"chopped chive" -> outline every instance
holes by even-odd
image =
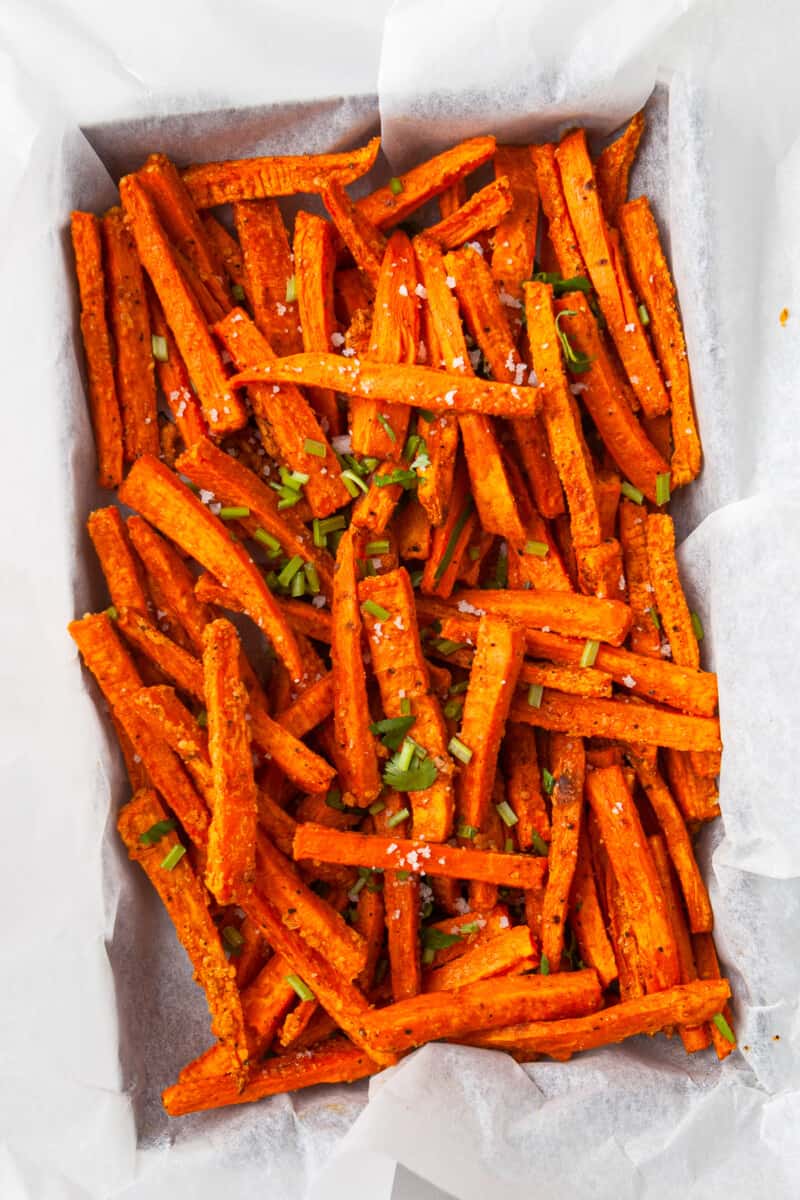
[[[422,930],[421,936],[423,945],[426,949],[439,950],[447,949],[454,945],[462,940],[461,933],[451,934],[431,926]]]
[[[736,1038],[728,1022],[722,1013],[717,1013],[712,1018],[714,1024],[722,1036],[732,1045],[736,1045]]]
[[[413,588],[418,588],[422,580],[424,573],[422,569],[410,572],[409,577],[412,587]]]
[[[358,563],[362,571],[363,577],[376,577],[377,572],[372,563],[371,559],[366,559],[362,564]]]
[[[421,759],[427,758],[427,750],[413,739],[409,736],[407,740],[412,743],[415,755]]]
[[[424,420],[430,423],[436,419],[436,413],[430,410],[424,409],[419,409],[419,416]]]
[[[157,822],[148,829],[139,835],[139,842],[144,845],[149,846],[155,845],[169,832],[176,828],[176,821],[173,819],[166,819]]]
[[[696,612],[692,611],[690,615],[692,625],[695,636],[698,641],[704,640],[704,629],[700,617]]]
[[[548,847],[539,833],[534,830],[531,835],[531,839],[532,845],[538,855],[542,857],[547,857],[549,852]]]
[[[266,547],[270,552],[271,556],[280,553],[281,549],[281,545],[277,539],[262,528],[260,527],[255,530],[253,535],[254,539]]]
[[[429,965],[433,963],[435,956],[435,952],[432,947],[428,947],[423,950],[422,960],[425,965]]]
[[[383,780],[387,786],[402,792],[421,791],[431,787],[437,776],[437,770],[429,757],[411,764],[414,757],[414,745],[411,741],[410,746],[411,755],[405,768],[401,764],[401,758],[406,759],[403,749],[389,761],[384,769]]]
[[[447,693],[451,696],[459,695],[464,693],[468,690],[469,684],[469,680],[464,680],[450,686]]]
[[[527,554],[542,558],[548,555],[549,549],[547,543],[534,540],[530,540],[525,542],[524,551]]]
[[[315,999],[315,995],[305,982],[296,974],[288,974],[285,978],[286,982],[291,986],[301,1000],[306,1001],[311,1001]]]
[[[296,277],[293,274],[287,281],[286,285],[285,298],[286,303],[290,303],[296,301],[297,297]]]
[[[186,853],[186,848],[179,843],[171,848],[160,864],[161,868],[171,871]]]
[[[386,748],[396,751],[400,748],[408,731],[415,722],[415,717],[408,715],[395,718],[386,718],[369,726],[370,731],[376,736],[381,737],[382,743]]]
[[[352,470],[348,469],[343,471],[341,477],[344,485],[352,498],[358,498],[359,492],[367,493],[368,487],[357,473]]]
[[[349,891],[348,896],[351,900],[355,899],[366,884],[367,880],[365,876],[360,876]]]
[[[321,549],[327,547],[327,538],[321,529],[321,522],[318,518],[314,518],[312,522],[312,535],[314,546]]]
[[[543,685],[536,684],[529,685],[527,702],[530,707],[537,708],[541,707],[543,695]]]
[[[539,970],[541,975],[549,975],[550,971],[550,964],[547,955],[543,954],[542,953],[540,961],[540,966]]]
[[[661,628],[661,622],[657,610],[651,606],[646,610],[654,624],[656,629],[660,632]]]
[[[427,919],[432,914],[434,906],[432,900],[428,900],[422,905],[420,914],[423,920]]]
[[[305,438],[304,443],[304,448],[305,452],[311,455],[322,458],[326,457],[326,447],[323,443],[311,438]]]
[[[410,876],[411,872],[406,870],[400,870],[395,872],[395,876],[396,880],[401,881],[406,881]]]
[[[447,701],[443,707],[443,712],[446,717],[450,719],[459,719],[463,711],[463,701],[456,699],[452,699]]]
[[[456,832],[458,837],[473,840],[479,832],[477,828],[465,823],[458,826]]]
[[[223,520],[232,520],[249,517],[250,513],[249,507],[243,506],[227,506],[220,508],[218,515]]]
[[[377,413],[377,419],[392,443],[396,443],[397,439],[396,435],[386,415],[381,413]]]
[[[325,796],[325,804],[329,807],[338,811],[345,811],[346,807],[341,796],[341,792],[337,789],[330,789]]]
[[[458,518],[449,538],[443,555],[434,573],[434,584],[438,584],[451,562],[459,539],[474,508],[474,502],[471,496]]]
[[[400,711],[402,716],[409,716],[411,713],[411,702],[409,697],[402,697],[400,701]]]
[[[480,556],[481,551],[478,546],[472,545],[468,547],[468,555],[469,559],[473,562],[477,561]]]
[[[505,800],[495,806],[498,814],[505,825],[510,828],[514,826],[518,821],[518,817],[506,800]]]
[[[300,598],[306,594],[306,582],[304,573],[300,571],[291,579],[290,590],[290,595],[294,598]]]
[[[196,719],[198,725],[202,728],[207,728],[208,724],[208,715],[206,709],[202,709],[198,715]]]
[[[463,764],[468,764],[473,756],[472,750],[468,747],[457,737],[453,736],[448,744],[448,751]]]
[[[231,293],[233,297],[237,302],[241,302],[245,300],[246,296],[244,287],[238,283],[234,283],[231,287]]]
[[[383,539],[366,543],[365,552],[366,556],[380,556],[388,553],[390,549],[390,544],[388,540]]]
[[[366,456],[361,461],[362,473],[368,475],[372,473],[376,469],[379,464],[380,459],[370,456]]]
[[[533,281],[546,283],[552,285],[554,298],[571,291],[579,291],[587,293],[591,290],[591,284],[588,278],[581,276],[576,276],[564,279],[557,273],[536,272],[533,277]]]
[[[245,939],[239,930],[233,926],[227,926],[222,929],[221,935],[224,942],[233,956],[238,955],[242,950],[245,943]]]
[[[588,668],[593,666],[596,660],[599,649],[599,641],[588,639],[585,644],[580,661],[580,666],[584,668]]]
[[[390,619],[390,614],[386,609],[371,599],[367,599],[366,601],[362,602],[361,607],[362,611],[374,617],[376,620],[383,621]]]
[[[471,648],[465,643],[456,642],[450,639],[441,638],[436,640],[433,644],[438,652],[447,657],[459,650]]]
[[[118,610],[114,605],[110,605],[105,611],[105,614],[112,620],[118,619]]]
[[[392,177],[389,182],[389,188],[393,195],[398,195],[402,193],[404,189],[402,181],[399,177]]]
[[[639,505],[643,504],[644,496],[641,490],[637,488],[626,480],[621,483],[621,490],[622,494],[632,501]]]
[[[152,356],[158,361],[163,362],[168,362],[168,345],[166,337],[153,334],[151,337]]]
[[[310,476],[306,473],[298,471],[287,472],[284,468],[280,468],[280,474],[284,484],[293,490],[298,491],[309,481]]]
[[[638,307],[638,312],[642,325],[646,327],[650,324],[650,318],[648,310],[645,304],[640,304]]]
[[[398,812],[387,818],[386,823],[387,828],[393,828],[405,820],[410,816],[410,810],[406,807],[402,807]]]
[[[408,438],[403,451],[403,456],[406,461],[410,461],[414,459],[418,447],[423,439],[417,434],[413,434]]]
[[[376,475],[374,479],[375,486],[384,487],[400,484],[406,491],[417,485],[417,474],[413,470],[397,469],[386,475]]]
[[[291,558],[278,575],[278,584],[282,587],[289,587],[293,579],[303,567],[303,560],[298,554]]]
[[[505,839],[504,844],[504,851],[507,853],[511,853],[514,851],[515,847],[513,839],[509,837]]]
[[[542,768],[542,782],[545,793],[549,796],[552,795],[555,784],[555,779],[551,772],[546,768]]]
[[[296,506],[299,502],[301,498],[298,493],[290,493],[282,492],[281,497],[278,502],[277,508],[280,511]]]
[[[396,756],[396,765],[398,770],[404,772],[409,769],[414,758],[415,750],[415,744],[411,738],[405,738]]]
[[[657,475],[656,480],[656,502],[658,506],[663,506],[669,502],[671,493],[670,486],[671,477],[669,472],[665,472]]]
[[[316,567],[311,563],[305,562],[303,566],[303,570],[308,587],[308,591],[313,595],[319,595],[321,588],[320,581]]]
[[[376,815],[385,810],[386,805],[384,800],[379,799],[369,806],[368,811],[372,816]]]
[[[479,921],[475,920],[459,927],[459,932],[463,935],[469,935],[478,932],[480,925]]]
[[[555,325],[557,335],[561,344],[567,369],[572,373],[576,374],[586,372],[594,360],[573,348],[566,333],[561,330],[560,323],[561,318],[578,315],[575,310],[564,310],[556,316]]]

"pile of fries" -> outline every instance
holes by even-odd
[[[720,1059],[733,1049],[728,982],[719,975],[709,898],[693,852],[692,835],[718,814],[719,733],[716,676],[700,669],[701,626],[681,591],[668,499],[700,472],[701,453],[676,294],[647,198],[627,199],[628,177],[644,124],[641,114],[593,161],[581,128],[554,145],[508,146],[484,136],[459,144],[355,202],[345,189],[375,163],[378,139],[352,153],[197,164],[182,172],[158,153],[120,183],[121,208],[71,218],[99,478],[134,515],[112,505],[93,512],[87,525],[110,590],[110,608],[74,621],[69,629],[111,710],[134,792],[117,822],[123,841],[161,896],[207,998],[215,1042],[163,1094],[172,1116],[374,1073],[435,1038],[555,1059],[638,1034],[677,1033],[689,1053],[713,1044]],[[291,242],[276,196],[318,195],[330,218],[299,211]],[[251,622],[264,635],[261,658],[248,658],[238,634]],[[436,197],[441,219],[423,230],[412,218]],[[470,193],[469,175],[489,163],[495,179]]]

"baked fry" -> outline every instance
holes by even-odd
[[[611,226],[617,226],[620,212],[627,198],[629,176],[645,126],[644,111],[639,111],[631,119],[620,136],[604,148],[598,156],[595,165],[595,173],[599,198],[605,218]]]
[[[581,739],[555,733],[550,737],[550,769],[555,782],[551,796],[552,812],[551,834],[548,861],[549,866],[542,913],[542,954],[546,957],[551,971],[560,972],[564,941],[564,927],[567,916],[570,893],[576,868],[582,819],[585,766],[584,748]]]

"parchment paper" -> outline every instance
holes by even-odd
[[[799,832],[796,765],[800,499],[796,473],[800,239],[794,229],[800,182],[800,86],[793,59],[798,20],[791,2],[674,3],[421,0],[394,3],[383,38],[379,88],[384,144],[394,170],[460,137],[490,131],[514,141],[549,135],[584,120],[600,138],[648,98],[651,128],[633,184],[652,195],[668,239],[682,303],[707,464],[702,479],[681,502],[682,566],[706,631],[706,662],[719,672],[725,740],[721,820],[700,847],[712,889],[720,953],[734,986],[741,1051],[720,1067],[657,1038],[523,1069],[504,1056],[439,1045],[426,1047],[368,1085],[319,1089],[241,1109],[166,1122],[156,1093],[208,1038],[204,1004],[156,900],[119,852],[112,817],[126,793],[113,743],[63,627],[68,619],[103,600],[82,520],[96,502],[66,222],[71,207],[103,208],[114,196],[111,177],[158,146],[187,162],[193,156],[332,148],[360,142],[378,119],[375,99],[318,102],[318,96],[370,93],[376,78],[380,4],[194,5],[140,0],[126,12],[91,0],[33,5],[7,0],[0,16],[4,239],[0,253],[4,395],[3,635],[2,690],[4,986],[0,994],[0,1195],[11,1200],[244,1197],[389,1197],[396,1163],[458,1198],[529,1195],[538,1187],[554,1198],[622,1198],[796,1196],[800,1185],[798,1007]],[[407,1174],[396,1195],[432,1194]],[[293,110],[273,103],[305,97],[316,101]]]

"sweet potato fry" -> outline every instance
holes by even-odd
[[[259,834],[256,854],[259,886],[281,914],[282,921],[290,929],[296,930],[307,944],[325,956],[334,969],[347,979],[354,979],[363,969],[366,963],[366,947],[361,937],[349,926],[335,909],[306,885],[292,862],[284,857],[267,838]]]
[[[278,1033],[278,1043],[284,1050],[289,1049],[306,1030],[310,1021],[320,1009],[317,1000],[301,1000],[286,1016]]]
[[[693,934],[692,942],[699,980],[705,981],[713,986],[726,985],[728,994],[722,992],[722,999],[727,1000],[730,996],[730,989],[727,985],[727,980],[721,978],[720,968],[713,937],[710,933]],[[733,1018],[730,1005],[719,1003],[712,1017],[710,1032],[718,1059],[723,1060],[736,1048],[736,1042],[728,1039],[713,1021],[713,1016],[721,1012],[728,1024],[729,1029],[733,1032]]]
[[[477,944],[449,963],[426,973],[423,982],[423,989],[425,993],[446,991],[451,992],[463,986],[493,977],[504,975],[525,962],[534,965],[534,950],[529,929],[524,925],[502,931],[494,938]]]
[[[536,174],[538,189],[543,211],[547,220],[547,232],[563,279],[588,276],[586,266],[567,205],[557,163],[555,145],[549,144],[531,146],[531,154]]]
[[[417,995],[422,990],[419,934],[420,930],[420,879],[405,871],[383,870],[384,889],[383,894],[392,997],[396,1002]],[[385,836],[407,837],[408,820],[396,820],[403,808],[402,798],[397,792],[387,792],[386,797],[386,808],[373,818],[376,832]]]
[[[619,766],[591,770],[587,778],[587,797],[600,827],[605,846],[618,884],[625,898],[639,952],[645,992],[651,992],[674,986],[679,980],[680,973],[676,947],[668,919],[665,900],[635,805]]]
[[[142,687],[142,680],[133,660],[118,637],[112,621],[106,613],[88,614],[82,618],[71,622],[68,629],[80,652],[86,666],[94,677],[102,693],[112,708]]]
[[[431,553],[432,529],[428,517],[416,496],[411,496],[404,506],[398,511],[393,527],[397,544],[397,551],[400,559],[413,559],[425,562]],[[369,527],[376,532],[380,531],[375,523]]]
[[[619,222],[628,263],[638,296],[646,307],[657,355],[670,390],[671,410],[670,416],[673,448],[671,463],[673,488],[688,483],[699,474],[702,456],[693,405],[688,361],[673,280],[661,245],[657,226],[646,197],[641,197],[619,207]]]
[[[718,749],[720,745],[719,721],[712,717],[689,716],[651,707],[645,704],[630,704],[617,700],[573,696],[545,691],[539,708],[530,708],[526,700],[519,698],[513,702],[511,720],[522,721],[550,730],[572,733],[576,736],[597,737],[684,749]]]
[[[522,283],[533,276],[537,235],[539,200],[536,176],[529,146],[497,145],[494,164],[496,178],[504,176],[508,177],[514,204],[497,225],[491,262],[491,272],[499,292],[521,302],[523,298]]]
[[[333,277],[335,266],[335,254],[332,225],[319,217],[302,211],[296,215],[293,245],[294,269],[303,347],[305,351],[330,350],[333,336],[338,330],[334,309]],[[343,425],[335,394],[330,388],[311,392],[310,402],[330,434],[341,434]]]
[[[620,505],[619,518],[619,532],[623,553],[624,568],[633,620],[630,637],[631,650],[639,654],[659,658],[661,650],[661,639],[656,617],[655,605],[647,552],[647,511],[630,500],[623,500]]]
[[[401,223],[416,209],[429,200],[445,191],[491,158],[495,150],[495,138],[488,136],[467,140],[422,163],[399,177],[400,191],[387,184],[358,201],[358,209],[380,229]]]
[[[209,889],[221,904],[231,903],[248,889],[255,877],[255,837],[257,817],[256,792],[250,748],[250,735],[246,721],[248,698],[239,670],[239,638],[234,626],[223,618],[209,624],[204,632],[203,667],[209,736],[208,745],[212,768],[213,792],[212,819],[209,833],[206,878]]]
[[[159,596],[166,601],[170,615],[174,615],[195,649],[199,651],[202,645],[202,631],[211,619],[211,614],[205,605],[197,599],[194,593],[194,578],[180,554],[145,521],[134,514],[126,522],[128,534],[137,554],[143,563],[151,586],[155,583]]]
[[[486,819],[492,784],[496,772],[498,754],[522,661],[524,642],[523,629],[489,613],[480,620],[475,656],[472,665],[458,739],[468,751],[468,761],[463,761],[456,783],[456,802],[459,823],[481,829]]]
[[[417,430],[427,449],[428,463],[416,467],[418,482],[417,497],[431,524],[436,527],[441,523],[448,508],[448,503],[452,489],[459,439],[459,425],[451,413],[439,413],[430,420],[420,414],[417,420]]]
[[[443,219],[449,216],[466,202],[467,196],[466,182],[462,177],[437,197],[440,216]]]
[[[588,368],[580,376],[580,402],[587,409],[609,453],[625,477],[655,504],[657,475],[669,472],[669,465],[650,441],[632,410],[630,388],[606,345],[584,295],[576,292],[565,295],[554,304],[561,317],[559,323],[575,352],[590,360]]]
[[[215,345],[196,297],[186,282],[175,254],[158,219],[153,203],[135,176],[126,176],[120,183],[120,191],[126,216],[135,240],[139,257],[155,288],[203,408],[203,414],[213,433],[221,435],[243,427],[248,419],[245,407],[230,387],[219,352]]]
[[[139,863],[158,892],[175,926],[179,938],[191,961],[197,982],[205,992],[212,1020],[212,1031],[227,1051],[234,1084],[242,1082],[249,1055],[242,1007],[235,980],[235,969],[227,962],[220,938],[209,911],[207,894],[195,874],[185,853],[180,855],[181,844],[175,832],[167,832],[156,841],[142,839],[160,822],[166,822],[167,814],[153,791],[143,789],[122,809],[118,822],[119,831],[132,859]]]
[[[111,208],[102,219],[101,228],[108,293],[108,309],[115,350],[116,391],[122,418],[125,460],[131,462],[144,453],[158,453],[158,436],[156,414],[156,394],[150,326],[142,270],[131,235],[126,226],[120,208]]]
[[[350,198],[341,183],[332,178],[321,193],[323,202],[338,232],[350,251],[357,266],[372,292],[377,289],[381,263],[386,244],[383,234]]]
[[[469,545],[479,527],[478,517],[470,490],[470,479],[463,459],[459,454],[454,475],[453,488],[449,500],[449,506],[441,523],[434,528],[430,541],[430,550],[425,562],[420,586],[423,593],[445,597],[451,594]]]
[[[278,356],[295,353],[302,349],[302,337],[299,327],[299,306],[290,286],[294,271],[288,235],[281,212],[275,200],[265,199],[234,203],[234,219],[244,265],[244,286],[256,326]]]
[[[167,235],[177,250],[186,258],[198,275],[218,306],[225,312],[233,304],[227,282],[223,263],[214,243],[210,240],[189,194],[174,164],[164,154],[151,154],[136,175],[154,202],[158,216]]]
[[[475,238],[480,234],[495,228],[511,209],[514,199],[510,181],[507,176],[501,175],[475,193],[460,207],[427,229],[425,235],[436,242],[444,249],[450,249],[461,245]]]
[[[163,340],[155,363],[156,376],[174,420],[177,429],[185,446],[189,446],[198,440],[208,436],[208,427],[198,398],[193,390],[189,374],[171,330],[167,322],[160,302],[152,286],[147,282],[146,291],[152,336]]]
[[[196,207],[202,209],[239,201],[320,191],[331,176],[347,184],[364,175],[374,163],[380,147],[380,139],[376,137],[364,146],[351,151],[315,155],[259,157],[192,165],[183,172],[183,180]]]
[[[417,361],[419,341],[419,298],[416,292],[418,281],[415,256],[407,235],[399,229],[393,233],[386,246],[378,279],[369,353],[369,357],[382,363],[413,364]],[[351,404],[351,429],[352,445],[354,453],[397,461],[401,458],[411,411],[404,405],[381,405],[371,400],[354,400]]]
[[[280,597],[279,603],[289,622],[296,632],[306,638],[328,644],[332,642],[332,616],[323,609],[310,606],[306,603],[286,597]],[[332,563],[328,561],[325,565],[325,572],[332,574]]]
[[[71,217],[71,231],[81,308],[80,322],[87,367],[89,405],[97,456],[98,483],[105,488],[116,487],[122,481],[123,461],[123,443],[122,422],[115,380],[111,336],[106,314],[106,286],[100,232],[100,221],[92,214],[75,211]]]
[[[615,256],[607,226],[600,206],[592,163],[588,153],[585,130],[580,129],[567,134],[555,152],[567,204],[580,248],[607,323],[634,392],[644,412],[649,416],[669,411],[669,398],[634,303],[631,309],[625,305],[624,295],[630,288],[621,257]]]
[[[507,905],[497,904],[487,911],[475,911],[459,912],[426,927],[458,938],[458,940],[445,947],[433,949],[433,957],[430,967],[434,970],[459,958],[473,947],[486,944],[508,930],[511,926]],[[430,881],[435,890],[440,882],[451,884],[458,890],[454,880],[444,880],[436,877]],[[464,909],[464,903],[459,894],[460,908]],[[441,908],[441,901],[437,895],[437,903]]]
[[[612,698],[612,677],[608,674],[592,668],[570,668],[551,666],[547,664],[524,661],[519,676],[520,684],[535,685],[556,691],[579,695]],[[448,635],[443,625],[443,637]]]
[[[297,643],[256,566],[241,546],[231,542],[223,526],[177,477],[155,459],[147,456],[138,460],[120,489],[120,499],[133,508],[194,557],[221,582],[236,592],[262,630],[272,641],[276,651],[294,678],[300,678],[304,671]]]
[[[550,763],[554,784],[551,798],[552,810],[552,822],[548,861],[549,869],[542,910],[542,954],[548,959],[550,971],[560,972],[564,941],[564,925],[567,917],[570,892],[577,864],[579,839],[582,821],[585,757],[582,739],[556,733],[550,737]]]
[[[591,852],[585,828],[582,824],[579,836],[577,857],[569,901],[569,920],[576,937],[582,961],[596,970],[603,988],[607,987],[618,975],[614,952],[608,937],[599,901],[592,867]]]
[[[124,637],[180,689],[202,703],[204,699],[203,667],[199,660],[164,634],[146,617],[141,616],[137,611],[123,608],[118,610],[117,627]]]
[[[692,843],[681,813],[670,791],[659,772],[656,757],[643,753],[638,753],[634,746],[629,755],[639,780],[647,795],[651,806],[661,827],[665,841],[682,889],[692,932],[711,932],[713,921],[710,899],[693,853]]]
[[[596,546],[575,548],[579,587],[583,593],[601,598],[614,598],[627,602],[627,590],[620,543],[614,538],[608,538]]]
[[[650,513],[647,518],[647,554],[650,580],[653,587],[654,601],[660,616],[665,635],[669,642],[672,660],[683,667],[698,668],[700,663],[699,646],[681,583],[675,553],[675,537],[673,519],[665,513]]]
[[[623,1002],[644,996],[643,976],[638,946],[635,937],[630,914],[625,903],[625,898],[614,874],[599,822],[592,809],[588,806],[585,825],[588,834],[598,894],[607,919],[608,936],[611,941],[616,961],[620,995]]]
[[[359,598],[370,644],[373,670],[379,685],[385,716],[390,719],[403,716],[401,699],[409,700],[414,720],[412,738],[437,763],[436,774],[430,786],[410,792],[415,836],[434,842],[444,841],[451,833],[454,802],[452,780],[452,763],[446,749],[447,735],[439,703],[431,693],[428,671],[422,652],[414,605],[414,595],[407,573],[402,569],[363,580],[359,587]],[[375,614],[388,612],[386,619]]]
[[[146,617],[150,607],[143,582],[141,566],[135,556],[129,542],[119,509],[113,506],[92,511],[87,522],[87,527],[104,574],[113,606],[117,608],[129,608]]]
[[[541,773],[539,769],[535,733],[528,725],[518,724],[508,724],[503,746],[502,756],[508,803],[518,818],[514,829],[517,847],[522,851],[531,849],[537,837],[546,843],[550,840],[550,822],[541,787]]]
[[[207,735],[192,714],[178,698],[172,688],[165,686],[142,687],[132,698],[132,705],[154,737],[162,739],[181,759],[198,791],[210,809],[213,804],[213,783]]]
[[[617,646],[623,641],[630,627],[631,616],[627,606],[619,601],[602,599],[557,591],[518,591],[510,592],[465,589],[453,596],[453,609],[479,616],[486,612],[503,616],[527,629],[541,629],[545,627],[563,635],[610,642]]]
[[[457,1037],[471,1031],[502,1027],[512,1020],[549,1020],[595,1012],[600,1004],[600,991],[595,971],[584,971],[554,976],[501,977],[469,984],[454,991],[432,992],[365,1013],[360,1023],[368,1047],[382,1051],[402,1052],[429,1041]]]
[[[228,1105],[253,1102],[271,1095],[293,1091],[318,1084],[351,1082],[376,1073],[383,1068],[366,1053],[343,1037],[336,1037],[308,1049],[299,1049],[294,1053],[268,1059],[251,1070],[241,1092],[230,1075],[203,1076],[174,1084],[163,1092],[162,1100],[168,1115],[175,1117]]]
[[[209,212],[200,212],[200,218],[206,237],[211,244],[217,259],[223,263],[230,284],[244,291],[245,275],[242,251],[237,239],[230,234],[225,226]]]
[[[608,1007],[589,1016],[566,1020],[541,1021],[475,1035],[463,1041],[486,1048],[510,1050],[519,1061],[528,1061],[543,1054],[559,1059],[568,1059],[573,1053],[615,1043],[640,1034],[653,1034],[673,1024],[697,1024],[719,1011],[731,989],[725,979],[708,984],[699,982],[675,986],[663,991]]]
[[[677,949],[680,967],[680,983],[685,984],[698,979],[691,940],[684,913],[680,895],[664,841],[661,835],[652,835],[648,839],[651,854],[667,903],[667,910]],[[680,1026],[679,1031],[685,1050],[689,1053],[706,1048],[712,1040],[707,1025],[692,1026]]]
[[[645,126],[645,119],[643,111],[639,111],[632,118],[620,136],[602,150],[595,163],[595,173],[599,198],[606,221],[614,227],[618,224],[620,210],[625,204],[627,197],[629,176]]]
[[[671,791],[679,806],[685,820],[690,823],[712,821],[719,815],[719,804],[718,791],[714,779],[698,775],[694,769],[690,756],[680,752],[680,748],[667,748],[664,755],[667,777]],[[707,749],[718,750],[719,746]]]
[[[377,964],[383,946],[385,927],[385,908],[383,892],[365,887],[360,890],[358,897],[354,927],[361,936],[367,947],[367,957],[365,966],[357,980],[358,985],[366,992],[370,991],[374,983]]]
[[[282,728],[297,738],[302,738],[329,717],[333,711],[334,699],[334,679],[332,673],[328,673],[307,688],[297,699],[277,716],[276,721]]]
[[[348,530],[340,540],[337,552],[333,589],[331,654],[333,677],[335,734],[345,771],[340,780],[343,790],[351,795],[356,803],[366,807],[380,791],[381,784],[374,738],[370,730],[370,718],[365,670],[361,652],[362,623],[356,574],[356,552],[352,533]]]
[[[259,382],[292,383],[301,386],[332,387],[349,395],[392,403],[404,403],[441,414],[474,412],[507,417],[536,415],[542,401],[539,392],[532,387],[503,384],[472,377],[455,378],[446,372],[421,366],[381,364],[353,358],[345,360],[339,354],[295,354],[239,372],[231,381],[235,386],[248,386]]]
[[[267,426],[279,455],[290,469],[309,476],[303,490],[315,516],[324,517],[348,502],[349,496],[341,480],[341,468],[324,432],[317,415],[299,390],[291,385],[256,384],[248,389],[254,411],[260,423]],[[242,369],[264,361],[275,360],[271,347],[244,311],[236,307],[214,328],[238,367]],[[269,489],[259,480],[259,491],[264,502],[262,507],[269,505],[273,524],[288,516],[286,512],[280,513]],[[289,518],[290,524],[299,525],[299,521]],[[247,470],[240,463],[239,470]],[[275,532],[267,525],[267,532]]]
[[[334,278],[334,293],[336,312],[343,325],[351,325],[358,312],[362,310],[370,310],[372,305],[371,295],[358,268],[350,267],[336,271]]]
[[[508,887],[536,888],[541,883],[546,861],[522,855],[467,849],[446,844],[432,845],[426,841],[333,831],[310,824],[300,824],[295,838],[294,853],[296,859],[312,859],[349,865],[398,870],[497,884]]]

